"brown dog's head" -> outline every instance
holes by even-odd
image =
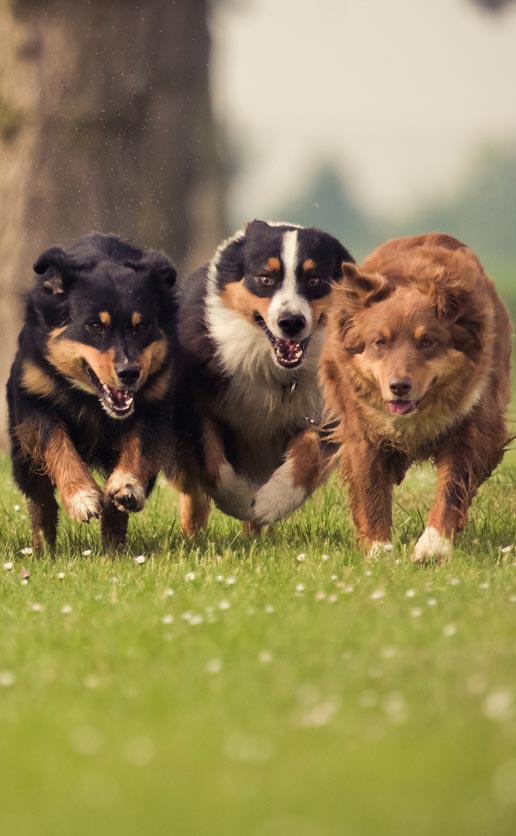
[[[336,291],[336,301],[333,315],[339,347],[343,348],[354,371],[356,388],[372,405],[394,416],[411,416],[446,395],[448,400],[463,389],[464,381],[470,377],[482,348],[482,341],[486,326],[486,315],[475,287],[474,271],[482,271],[475,257],[468,260],[464,255],[450,252],[448,262],[440,265],[421,256],[414,256],[405,263],[386,263],[383,272],[363,272],[353,265],[346,265],[344,282]]]

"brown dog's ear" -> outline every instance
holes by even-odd
[[[391,293],[393,288],[386,278],[380,274],[366,274],[361,272],[355,264],[344,261],[342,265],[343,282],[340,286],[341,293],[339,294],[341,299],[345,299],[345,305],[349,306],[350,310],[355,311],[385,299]]]
[[[465,353],[473,359],[482,348],[482,338],[486,325],[486,314],[475,297],[468,288],[461,287],[459,283],[451,283],[441,282],[437,280],[435,286],[436,313],[438,318],[448,324],[454,348]]]

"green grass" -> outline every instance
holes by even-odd
[[[465,834],[472,836],[513,834],[516,820],[516,471],[513,453],[481,490],[451,565],[416,569],[407,557],[421,529],[435,481],[430,469],[414,470],[396,495],[395,551],[369,566],[357,551],[342,489],[333,482],[268,537],[252,543],[241,538],[239,523],[214,512],[207,535],[191,546],[178,534],[176,500],[167,487],[160,484],[146,510],[131,521],[128,553],[112,560],[101,552],[98,527],[62,523],[57,559],[35,559],[20,552],[30,541],[26,509],[11,480],[7,460],[0,461],[0,816],[2,836],[173,834],[179,836],[336,836]]]

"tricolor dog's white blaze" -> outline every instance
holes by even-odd
[[[312,313],[308,301],[297,292],[297,270],[299,258],[298,235],[298,230],[288,230],[283,235],[281,257],[284,274],[281,287],[274,295],[270,304],[266,320],[267,327],[279,340],[285,337],[279,326],[278,321],[281,316],[287,314],[296,315],[300,314],[304,316],[306,324],[304,328],[296,337],[296,341],[302,340],[311,335],[312,329]]]

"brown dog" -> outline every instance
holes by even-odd
[[[329,415],[339,422],[336,431],[342,476],[348,481],[351,509],[360,537],[374,553],[391,539],[392,486],[401,482],[411,462],[430,459],[436,463],[439,483],[426,528],[415,547],[412,560],[445,559],[451,555],[454,533],[463,529],[470,504],[477,490],[500,461],[509,439],[504,416],[509,397],[511,327],[508,313],[474,253],[458,241],[446,235],[432,234],[389,241],[373,252],[359,269],[351,264],[344,269],[348,280],[336,287],[322,362],[322,381]]]

